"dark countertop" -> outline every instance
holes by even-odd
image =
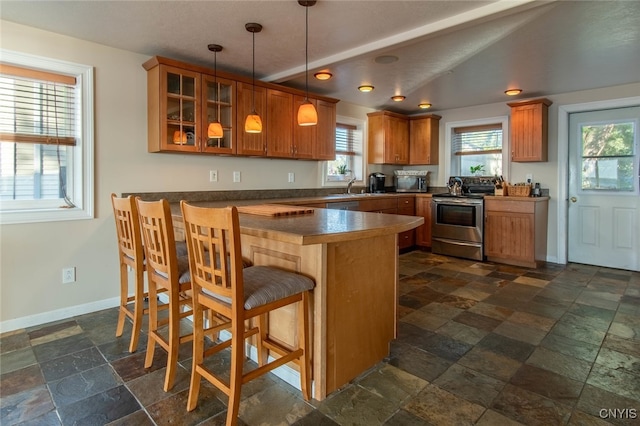
[[[340,210],[315,208],[312,213],[288,216],[282,216],[272,217],[240,213],[240,220],[241,233],[277,241],[302,245],[340,242],[391,234],[395,234],[410,230],[422,225],[424,221],[423,217]],[[194,202],[189,204],[205,207],[223,207],[229,204],[226,200],[215,202]],[[171,205],[175,226],[180,226],[182,219],[178,204]],[[263,203],[246,201],[234,204],[239,205],[262,204]]]

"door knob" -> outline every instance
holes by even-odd
[[[576,197],[572,197],[571,196],[570,201],[574,203],[577,202],[577,198]]]

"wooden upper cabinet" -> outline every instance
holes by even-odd
[[[237,146],[236,153],[240,155],[257,156],[266,156],[266,143],[267,139],[266,130],[266,115],[267,111],[266,104],[266,89],[262,87],[256,86],[253,90],[251,84],[238,82],[236,86],[237,99],[236,120],[237,136],[236,134]],[[252,112],[253,106],[253,102],[255,102],[255,109],[262,121],[263,129],[261,133],[247,133],[244,129],[244,124],[247,116]]]
[[[526,101],[509,103],[508,104],[511,108],[511,139],[512,161],[517,162],[542,162],[547,161],[548,143],[548,107],[553,103],[545,98]]]
[[[314,126],[298,126],[297,121],[297,110],[305,98],[305,92],[271,83],[250,80],[245,77],[224,72],[215,73],[211,69],[161,57],[155,56],[142,64],[147,73],[148,107],[148,152],[182,152],[318,160],[335,160],[336,99],[309,94],[309,99],[318,110],[318,124]],[[255,109],[263,124],[262,132],[253,134],[244,132],[245,118]],[[208,138],[208,125],[218,119],[222,125],[224,136],[220,138]]]
[[[228,79],[214,78],[214,76],[202,75],[202,142],[201,150],[205,152],[221,154],[235,154],[237,150],[236,147],[236,133],[237,133],[235,100],[236,96],[236,82]],[[208,125],[214,121],[219,121],[223,129],[223,138],[208,138]]]
[[[431,113],[430,115],[410,117],[409,140],[409,145],[410,149],[409,158],[409,164],[414,165],[437,165],[439,162],[439,121],[442,117]]]
[[[368,159],[369,163],[378,164],[409,164],[409,125],[407,116],[386,111],[380,111],[368,114]]]
[[[267,154],[268,157],[293,157],[293,95],[282,91],[267,89],[267,109],[266,120]]]
[[[305,101],[305,97],[300,95],[294,95],[293,100],[293,107],[292,114],[293,126],[292,157],[302,159],[314,159],[314,147],[316,144],[317,139],[318,127],[320,125],[320,115],[318,118],[318,124],[311,126],[300,126],[297,122],[297,115],[299,107]],[[309,100],[317,110],[317,102],[314,98]]]
[[[321,100],[317,100],[316,107],[318,114],[318,123],[316,127],[316,138],[313,150],[313,158],[319,160],[335,160],[336,155],[335,150],[336,120],[336,104],[334,103]]]
[[[199,152],[202,130],[200,112],[200,91],[201,77],[199,73],[164,65],[160,65],[150,70],[147,77],[148,100],[148,148],[149,152],[173,151],[178,152]]]

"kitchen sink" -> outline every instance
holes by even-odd
[[[363,197],[367,197],[384,196],[388,194],[380,193],[343,193],[341,194],[330,194],[323,197],[326,198],[342,198],[353,197],[358,198]]]

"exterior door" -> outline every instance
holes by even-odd
[[[575,113],[569,116],[569,150],[568,261],[629,270],[640,270],[640,198],[639,194],[640,176],[638,171],[640,120],[640,106],[607,110]]]

